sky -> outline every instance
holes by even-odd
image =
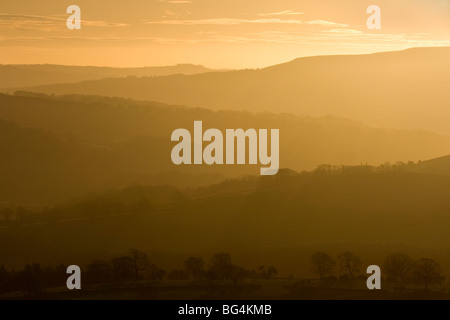
[[[16,0],[0,2],[0,64],[44,64],[87,65],[125,67],[168,65],[183,63],[201,64],[211,68],[226,69],[260,68],[288,61],[305,56],[340,54],[358,54],[426,46],[450,46],[450,0],[230,0],[95,0],[38,0]],[[66,27],[67,7],[74,4],[81,8],[81,30],[70,30]],[[369,30],[365,22],[369,16],[366,12],[367,7],[374,4],[381,8],[381,30]]]

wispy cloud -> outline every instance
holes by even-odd
[[[159,2],[175,4],[187,4],[192,2],[189,0],[158,0]]]
[[[338,23],[330,21],[324,20],[314,20],[310,21],[306,21],[303,23],[312,25],[329,26],[341,27],[345,28],[349,26],[346,24]]]
[[[27,30],[50,31],[58,30],[66,28],[66,18],[55,16],[21,15],[23,14],[0,14],[0,29],[15,30]],[[120,23],[109,22],[98,20],[82,20],[82,25],[86,26],[95,27],[121,27],[128,26],[128,24]]]
[[[254,19],[223,18],[213,18],[211,19],[201,19],[179,20],[170,20],[148,21],[145,23],[150,24],[173,25],[229,25],[252,24],[295,24],[300,25],[304,24],[311,25],[342,27],[344,28],[349,26],[346,24],[338,23],[324,20],[320,20],[304,21],[296,19],[282,19],[276,18]]]
[[[229,25],[252,24],[265,24],[274,23],[281,24],[279,23],[288,24],[299,24],[303,23],[299,20],[293,20],[271,19],[248,19],[226,18],[214,18],[210,19],[206,19],[184,20],[171,20],[149,21],[145,23],[150,24],[175,25]]]
[[[376,44],[377,48],[389,50],[416,46],[450,46],[450,41],[440,41],[427,39],[425,34],[374,34],[352,29],[330,29],[323,31],[317,31],[313,32],[301,31],[294,32],[290,31],[265,31],[239,35],[224,35],[216,33],[197,34],[197,37],[187,38],[165,37],[146,37],[95,36],[78,37],[68,36],[55,36],[23,37],[19,36],[6,38],[0,36],[0,41],[2,45],[8,42],[12,44],[22,43],[41,43],[55,41],[59,42],[64,41],[73,43],[75,41],[88,41],[96,44],[100,42],[109,43],[154,43],[168,45],[215,43],[237,43],[241,44],[250,43],[267,43],[297,45],[316,45],[340,48],[352,48],[359,49]]]
[[[46,31],[50,31],[60,28],[59,24],[63,24],[64,27],[65,19],[55,17],[32,15],[8,14],[0,14],[0,29],[30,29],[35,30],[37,29]]]
[[[326,32],[342,34],[362,34],[363,32],[359,30],[351,29],[333,29],[329,30],[326,30]]]
[[[296,12],[292,10],[285,10],[285,11],[269,13],[260,13],[259,16],[272,16],[289,15],[301,15],[305,13],[301,12]]]

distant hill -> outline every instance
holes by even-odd
[[[247,70],[224,72],[213,72],[194,75],[176,75],[151,78],[147,77],[122,79],[110,79],[77,83],[34,87],[30,91],[60,94],[70,93],[115,96],[216,109],[226,109],[279,112],[286,112],[316,116],[331,115],[354,119],[371,125],[395,128],[421,129],[450,134],[450,116],[448,86],[450,82],[450,48],[418,48],[401,51],[363,55],[323,56],[302,58],[286,63],[259,70]]]
[[[450,149],[450,138],[421,131],[389,130],[372,128],[350,120],[328,117],[317,118],[287,114],[257,113],[237,111],[213,111],[205,109],[174,106],[151,102],[141,102],[119,98],[108,98],[96,96],[48,96],[41,94],[21,93],[17,95],[0,95],[0,117],[4,124],[0,128],[1,146],[0,171],[3,175],[0,202],[53,202],[89,192],[138,184],[148,185],[169,184],[181,187],[205,185],[248,174],[259,175],[260,165],[174,166],[170,159],[170,152],[175,143],[170,141],[171,132],[179,127],[193,131],[193,120],[203,119],[204,128],[232,129],[243,128],[280,128],[280,167],[299,171],[312,169],[322,164],[345,165],[367,163],[377,165],[385,162],[412,161],[434,158],[448,153]]]
[[[450,155],[437,158],[418,162],[418,163],[408,167],[408,171],[423,173],[441,175],[450,175]]]
[[[205,173],[197,172],[177,172],[170,162],[164,161],[166,154],[170,154],[170,146],[161,139],[149,137],[138,137],[107,145],[92,143],[74,138],[61,136],[39,129],[26,128],[0,119],[0,208],[4,205],[8,206],[21,205],[30,206],[57,203],[66,199],[96,191],[101,191],[114,187],[122,187],[138,183],[143,183],[150,185],[172,184],[182,187],[206,185],[222,181],[224,176],[216,172]]]
[[[134,247],[149,250],[152,258],[169,253],[180,256],[180,264],[190,255],[204,255],[216,252],[229,252],[248,265],[274,264],[284,274],[290,273],[297,274],[310,266],[309,258],[314,251],[321,250],[334,255],[349,250],[360,256],[364,265],[383,263],[385,255],[401,250],[416,259],[422,256],[433,257],[437,254],[445,263],[446,270],[450,262],[447,252],[450,245],[450,221],[449,210],[450,177],[385,170],[375,172],[359,166],[335,171],[318,170],[314,172],[281,174],[277,176],[229,181],[210,187],[191,190],[183,190],[165,187],[152,188],[139,186],[108,192],[72,203],[59,206],[47,212],[54,217],[45,223],[29,224],[26,219],[24,224],[9,228],[0,228],[0,260],[7,265],[22,265],[29,260],[49,264],[79,262],[92,258],[106,258]],[[74,219],[74,215],[84,215],[85,219]],[[162,202],[171,201],[172,206],[163,206]]]
[[[223,130],[230,128],[275,128],[280,129],[280,148],[281,166],[299,170],[310,170],[321,164],[358,164],[367,162],[371,164],[378,164],[388,161],[414,161],[439,157],[450,150],[450,138],[426,132],[372,128],[351,120],[332,117],[322,117],[296,116],[289,114],[257,113],[238,111],[213,111],[205,109],[174,106],[151,102],[141,102],[118,98],[108,98],[96,96],[64,96],[60,97],[32,96],[20,95],[0,95],[0,117],[27,127],[39,128],[88,143],[109,146],[142,136],[158,138],[167,150],[161,157],[170,162],[170,150],[173,145],[170,141],[170,135],[176,128],[186,128],[192,131],[194,120],[203,120],[204,128],[217,128]],[[141,149],[141,158],[147,162],[154,157],[149,147]],[[182,167],[186,171],[192,168]],[[253,172],[258,172],[256,165]]]
[[[47,85],[61,83],[72,83],[91,80],[98,80],[106,78],[133,77],[146,77],[163,76],[177,74],[190,75],[212,71],[212,70],[200,65],[183,64],[172,66],[144,67],[138,68],[118,68],[106,67],[84,66],[76,66],[54,65],[46,64],[44,65],[0,65],[0,90],[13,90],[12,88],[31,86]]]
[[[23,128],[9,122],[0,120],[0,147],[1,151],[0,162],[0,203],[6,204],[28,202],[38,202],[44,199],[48,200],[52,198],[57,200],[65,199],[63,195],[80,193],[80,185],[76,180],[83,177],[80,159],[88,159],[94,154],[86,155],[86,149],[64,141],[55,136],[38,129]]]

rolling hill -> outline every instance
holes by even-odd
[[[447,155],[442,157],[421,161],[414,165],[409,168],[410,171],[414,172],[430,174],[443,175],[450,175],[450,156]]]
[[[169,207],[161,207],[158,203],[174,190],[166,187],[135,187],[112,191],[90,198],[90,203],[83,200],[57,207],[59,218],[41,223],[24,223],[0,229],[0,261],[8,266],[20,266],[31,261],[49,264],[76,262],[82,264],[92,259],[108,258],[136,247],[151,252],[151,258],[164,264],[164,256],[176,257],[180,264],[190,255],[209,255],[215,252],[230,252],[241,263],[254,267],[267,263],[274,264],[283,275],[301,273],[308,269],[310,255],[318,249],[335,255],[349,249],[359,255],[365,264],[381,263],[386,254],[402,251],[414,257],[438,257],[445,270],[449,270],[450,218],[448,214],[450,185],[450,177],[389,170],[374,171],[362,166],[327,172],[321,170],[305,173],[282,172],[278,176],[228,181],[211,187],[189,190],[179,190],[184,201]],[[128,208],[127,202],[147,198],[157,206],[144,210],[111,212],[108,203],[123,203],[122,208]],[[89,212],[85,219],[64,219],[72,212],[78,213]],[[93,214],[93,207],[100,210]],[[236,192],[245,189],[249,192]]]
[[[0,90],[5,91],[11,91],[19,87],[45,85],[61,83],[71,83],[92,80],[98,80],[106,78],[131,77],[146,77],[163,76],[175,74],[181,74],[188,75],[212,71],[211,69],[198,65],[183,64],[172,66],[129,68],[98,67],[90,66],[75,66],[53,65],[45,64],[47,65],[0,65]]]
[[[362,121],[369,125],[405,129],[421,129],[450,134],[449,123],[450,119],[448,85],[450,81],[450,48],[416,48],[403,51],[361,55],[339,56],[324,56],[300,58],[290,62],[258,70],[247,70],[224,72],[213,72],[194,75],[177,75],[158,77],[122,78],[35,87],[26,90],[46,93],[65,94],[69,93],[114,96],[215,109],[225,109],[280,112],[318,116],[330,115]]]
[[[133,156],[134,162],[141,163],[140,167],[146,167],[145,163],[151,164],[156,168],[155,159],[160,159],[159,165],[170,163],[170,150],[174,144],[170,142],[171,133],[178,128],[186,128],[192,130],[194,120],[203,120],[204,128],[217,128],[223,130],[230,128],[257,128],[280,129],[280,151],[281,167],[286,167],[301,171],[313,169],[321,164],[358,164],[367,162],[371,164],[378,164],[389,161],[415,161],[434,158],[447,154],[450,149],[450,138],[421,131],[414,131],[372,128],[354,121],[332,117],[322,117],[296,116],[289,114],[257,113],[238,111],[213,111],[205,109],[173,106],[152,102],[141,102],[118,98],[75,96],[50,97],[23,93],[19,95],[0,95],[0,117],[23,126],[42,129],[83,143],[105,148],[109,148],[125,142],[137,152]],[[257,173],[257,165],[249,171],[238,166],[225,167],[214,166],[200,168],[207,171],[226,170]],[[146,137],[159,141],[153,150]],[[183,171],[198,170],[185,165]]]

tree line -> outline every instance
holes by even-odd
[[[45,221],[56,221],[67,218],[94,218],[102,216],[110,216],[128,213],[147,213],[152,211],[163,210],[169,207],[173,209],[185,208],[193,205],[193,201],[222,194],[226,194],[240,190],[256,190],[266,187],[273,187],[279,185],[291,186],[292,183],[298,183],[313,180],[320,180],[327,177],[338,176],[371,175],[390,173],[407,172],[414,169],[417,164],[410,161],[409,163],[398,162],[394,164],[386,163],[376,166],[364,164],[357,166],[344,166],[320,165],[315,170],[308,172],[299,172],[289,169],[280,169],[276,176],[263,177],[251,176],[225,180],[220,183],[194,189],[181,189],[169,186],[154,186],[150,187],[140,186],[132,186],[111,192],[107,192],[90,197],[83,198],[74,203],[70,201],[53,206],[29,207],[25,205],[5,205],[0,208],[0,225],[4,226]]]
[[[148,255],[143,251],[136,249],[130,249],[128,254],[107,260],[96,259],[82,267],[82,284],[90,284],[141,281],[182,280],[191,280],[208,285],[230,285],[235,286],[245,279],[271,279],[277,276],[278,270],[273,266],[260,265],[256,270],[247,269],[233,263],[229,253],[215,253],[207,262],[201,257],[189,257],[184,261],[182,269],[165,270],[150,262]],[[30,297],[38,297],[44,294],[46,288],[65,286],[68,275],[66,274],[67,266],[60,264],[55,267],[48,266],[44,267],[37,263],[26,264],[21,271],[7,271],[3,265],[0,266],[0,293],[15,291],[21,291]]]
[[[262,265],[254,269],[247,269],[233,263],[229,253],[214,253],[208,261],[201,257],[190,256],[184,261],[182,267],[170,270],[165,270],[152,263],[145,252],[137,249],[130,249],[128,254],[107,260],[96,259],[82,267],[82,281],[84,285],[104,283],[115,283],[145,281],[178,280],[190,280],[197,284],[212,288],[216,286],[236,286],[247,279],[275,279],[278,274],[278,269],[271,265]],[[65,286],[67,276],[67,266],[60,264],[54,267],[41,265],[37,263],[25,264],[24,269],[17,271],[9,271],[1,264],[0,269],[0,293],[16,291],[21,292],[28,297],[44,297],[47,288]],[[425,290],[429,290],[432,286],[442,284],[445,280],[440,265],[434,260],[427,258],[415,260],[402,253],[395,253],[387,256],[381,266],[383,281],[403,285],[413,284],[422,286]],[[334,287],[340,284],[367,279],[363,265],[359,257],[353,253],[348,251],[341,253],[335,258],[325,252],[319,251],[310,256],[310,271],[319,277],[321,287]]]
[[[386,257],[382,266],[381,265],[382,275],[386,281],[403,285],[412,284],[422,285],[426,291],[432,286],[444,283],[445,279],[443,275],[441,266],[433,259],[425,258],[414,260],[407,255],[402,253],[393,253]],[[314,253],[310,258],[311,266],[311,271],[318,276],[321,282],[325,284],[330,284],[338,280],[343,281],[351,281],[361,277],[366,279],[365,270],[362,269],[362,264],[360,258],[356,255],[348,251],[342,253],[338,255],[336,260],[330,255],[324,252],[319,251]],[[338,270],[339,278],[335,276],[337,268]]]

